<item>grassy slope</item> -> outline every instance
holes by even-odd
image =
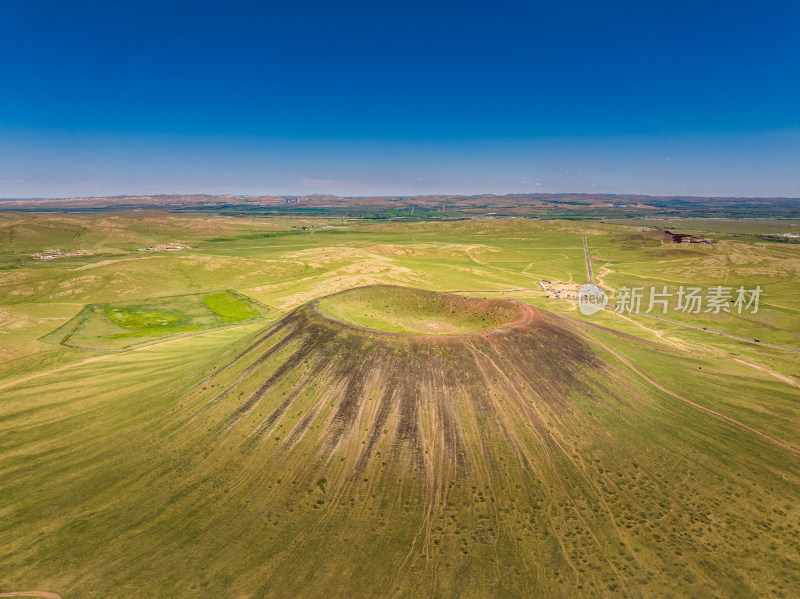
[[[767,589],[780,595],[796,585],[799,471],[784,451],[649,387],[598,346],[600,363],[590,368],[578,347],[551,352],[557,342],[575,344],[562,334],[546,342],[547,331],[536,332],[539,346],[478,343],[473,349],[387,342],[318,322],[281,328],[242,355],[248,341],[215,358],[235,333],[220,332],[118,356],[8,391],[0,416],[13,434],[4,438],[0,474],[7,483],[2,503],[5,546],[0,563],[7,585],[61,589],[65,596],[196,596],[198,592],[254,596],[453,595],[482,597],[490,593],[510,596],[592,594],[756,595]],[[410,429],[407,408],[438,396],[418,394],[407,404],[404,391],[428,387],[447,390],[443,406],[420,404]],[[603,334],[597,340],[611,350],[630,350],[630,341]],[[636,345],[639,360],[661,361],[664,351]],[[182,392],[202,370],[219,373]],[[87,377],[102,383],[89,392],[80,382]],[[412,368],[422,372],[413,383],[405,377]]]
[[[648,227],[668,229],[673,232],[683,232],[702,231],[741,234],[776,234],[796,232],[800,232],[800,221],[793,219],[770,219],[766,218],[736,219],[715,218],[711,219],[694,219],[678,218],[676,219],[659,220],[649,219],[644,222],[625,219],[609,219],[605,222],[641,227]]]
[[[529,473],[515,465],[520,453],[502,447],[503,439],[475,440],[474,449],[484,448],[475,483],[452,486],[443,514],[430,508],[422,487],[400,481],[378,492],[371,472],[363,486],[352,486],[333,510],[329,497],[364,438],[321,471],[300,452],[288,466],[270,467],[270,451],[242,452],[236,435],[211,436],[196,422],[185,422],[193,407],[182,400],[182,389],[210,364],[227,362],[214,357],[251,329],[216,332],[122,354],[0,389],[1,528],[0,591],[34,587],[65,591],[66,598],[117,592],[118,596],[277,595],[303,590],[312,594],[385,593],[396,581],[401,592],[479,593],[572,595],[592,591],[662,594],[790,596],[796,564],[798,461],[760,439],[662,393],[632,374],[625,384],[639,402],[599,406],[587,396],[572,397],[573,413],[547,413],[558,442],[549,446],[519,430],[530,454],[547,465]],[[440,290],[534,288],[540,280],[585,280],[581,234],[586,232],[593,256],[607,261],[606,279],[614,286],[630,282],[718,284],[719,278],[768,285],[761,320],[707,319],[716,328],[798,346],[797,254],[790,247],[729,242],[701,248],[666,248],[612,225],[494,221],[371,225],[301,234],[287,233],[289,224],[233,219],[155,218],[99,217],[16,216],[0,221],[0,282],[3,340],[0,383],[87,359],[77,350],[55,350],[36,339],[76,313],[84,303],[236,289],[284,312],[310,299],[359,284],[402,283]],[[587,333],[668,388],[784,440],[796,442],[798,388],[744,360],[797,382],[800,378],[794,356],[639,317],[604,314],[593,321],[671,346],[668,354],[589,328]],[[37,263],[22,254],[53,246],[71,250],[70,241],[96,255]],[[204,247],[189,253],[142,255],[131,249],[172,240]],[[561,311],[571,308],[532,291],[508,294]],[[315,389],[304,396],[305,410],[281,428],[280,438],[315,406]],[[424,551],[409,555],[414,537],[428,540]],[[304,373],[300,365],[286,377],[286,389]],[[217,415],[234,409],[238,390]],[[277,355],[264,374],[281,362]]]

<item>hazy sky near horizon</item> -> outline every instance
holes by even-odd
[[[795,0],[664,1],[454,2],[190,1],[89,1],[5,0],[0,3],[0,197],[62,197],[80,195],[179,193],[399,195],[446,193],[571,192],[800,197],[800,4]]]

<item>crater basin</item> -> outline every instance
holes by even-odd
[[[432,335],[452,335],[476,333],[504,327],[523,320],[526,314],[520,304],[509,300],[477,298],[392,285],[376,285],[352,289],[319,299],[316,305],[317,310],[328,317],[344,322],[375,330],[396,333]]]

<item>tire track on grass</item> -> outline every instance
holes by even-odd
[[[21,591],[19,592],[8,592],[0,593],[0,598],[5,597],[33,597],[43,599],[63,599],[61,595],[57,593],[44,591]]]
[[[616,357],[631,370],[638,375],[652,386],[665,393],[680,400],[681,401],[737,426],[752,433],[773,444],[799,457],[800,457],[800,449],[788,443],[759,430],[733,418],[689,399],[665,387],[654,380],[635,367],[626,359],[603,344],[586,335],[590,342],[597,345]]]

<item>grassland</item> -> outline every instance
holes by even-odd
[[[617,224],[641,227],[651,227],[665,229],[675,232],[700,232],[723,233],[743,235],[775,235],[783,233],[800,232],[800,220],[787,218],[782,219],[762,218],[744,218],[738,219],[716,218],[687,218],[657,219],[649,218],[645,220],[617,219],[610,219],[602,221],[611,224]]]
[[[162,341],[171,336],[235,324],[243,324],[263,317],[267,311],[266,307],[246,297],[231,291],[222,291],[214,293],[161,297],[134,304],[89,304],[69,321],[48,335],[43,339],[63,346],[81,349],[114,351],[129,349],[143,344]]]
[[[797,247],[710,233],[717,243],[706,246],[665,245],[626,223],[489,220],[440,223],[343,223],[339,220],[208,217],[155,213],[0,216],[0,592],[33,589],[56,591],[66,599],[89,597],[372,597],[601,596],[792,597],[800,586],[800,460],[800,372],[796,354],[634,314],[580,315],[574,302],[545,297],[538,281],[585,282],[583,234],[602,286],[760,285],[764,290],[758,314],[669,314],[675,320],[800,348],[800,258]],[[389,284],[452,292],[469,298],[516,299],[539,308],[539,319],[509,333],[455,337],[381,334],[338,324],[311,308],[318,298],[321,313],[379,331],[473,333],[506,321],[442,301],[425,293],[399,297],[379,288],[360,294],[330,295],[360,286]],[[43,341],[89,306],[102,306],[108,334],[160,331],[131,338],[137,346],[83,350]],[[171,298],[192,296],[192,308],[214,316],[215,326],[163,335],[188,323]],[[42,263],[29,255],[51,246],[92,252]],[[135,249],[172,241],[188,244],[193,250],[158,255]],[[256,318],[220,290],[264,304],[270,310]],[[329,226],[312,231],[293,231],[292,226]]]

